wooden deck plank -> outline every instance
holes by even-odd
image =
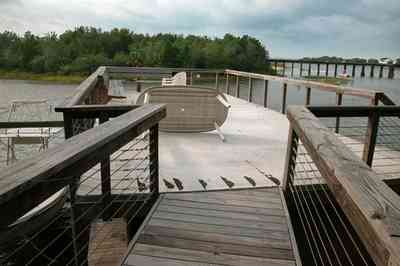
[[[260,202],[264,203],[265,202],[281,204],[281,200],[279,194],[273,193],[267,193],[263,194],[259,193],[255,193],[251,195],[247,195],[242,193],[229,193],[229,191],[225,192],[207,192],[207,198],[212,199],[218,202],[222,200],[236,200],[256,202]],[[186,193],[178,194],[180,193],[167,194],[165,199],[182,199],[195,200],[199,199],[204,198],[203,192],[198,192],[191,194]]]
[[[290,250],[291,248],[290,242],[286,240],[266,238],[258,238],[242,236],[229,235],[227,234],[203,232],[173,228],[157,226],[148,226],[144,232],[145,234],[179,238],[184,239],[204,241],[212,242],[217,243],[228,243],[232,244],[239,243],[242,245],[258,247],[269,247],[282,249],[286,249]]]
[[[294,258],[292,250],[272,248],[268,247],[251,247],[243,245],[237,244],[220,243],[205,241],[199,241],[169,237],[159,236],[153,235],[149,235],[145,233],[140,235],[138,242],[144,244],[162,246],[179,248],[184,249],[190,249],[203,251],[210,252],[226,253],[236,255],[249,256],[278,259],[294,260]]]
[[[148,225],[151,226],[164,226],[170,228],[175,228],[185,230],[192,230],[202,232],[218,233],[225,234],[241,236],[245,236],[255,238],[261,238],[281,239],[289,242],[289,237],[288,232],[282,231],[271,230],[248,228],[240,228],[232,226],[222,225],[214,225],[199,223],[193,223],[178,221],[161,219],[153,218]]]
[[[191,208],[202,209],[222,210],[223,211],[235,212],[245,214],[269,215],[275,215],[284,216],[284,213],[282,209],[277,209],[257,208],[255,207],[251,208],[244,206],[237,206],[220,204],[205,203],[188,201],[164,199],[161,204],[163,205],[178,206]]]
[[[223,199],[223,198],[220,199],[210,198],[198,195],[189,195],[191,194],[180,195],[177,193],[170,194],[166,195],[166,199],[170,199],[183,200],[198,202],[207,203],[217,203],[226,205],[239,206],[251,207],[266,208],[273,208],[282,209],[281,203],[261,202],[245,200],[233,199],[227,198]]]
[[[262,265],[275,266],[282,266],[286,265],[295,266],[294,262],[289,262],[285,260],[280,260],[264,258],[244,256],[234,255],[222,253],[208,252],[174,248],[166,247],[154,246],[143,244],[136,245],[134,250],[135,254],[146,255],[151,255],[155,257],[164,258],[176,259],[185,261],[198,262],[205,262],[210,263],[214,265],[218,264],[236,266],[241,266],[245,265],[250,266],[258,266]]]
[[[141,265],[152,266],[212,266],[212,264],[206,263],[187,261],[178,260],[167,258],[161,258],[149,256],[138,255],[134,254],[136,255],[130,255],[127,260],[127,262],[123,265],[130,266],[137,266]]]
[[[282,223],[286,223],[286,217],[282,216],[270,216],[262,215],[248,214],[244,215],[241,213],[231,212],[224,210],[223,211],[219,210],[208,209],[208,210],[192,208],[172,206],[161,204],[159,207],[159,211],[164,212],[183,214],[194,215],[206,216],[220,218],[235,219],[242,220],[246,220],[249,222],[255,221],[256,222],[265,222]]]
[[[181,221],[186,222],[194,222],[215,225],[226,225],[239,227],[246,228],[251,228],[272,230],[283,231],[287,231],[287,225],[282,223],[262,222],[253,221],[251,222],[244,220],[221,218],[215,217],[211,217],[196,215],[183,214],[163,212],[157,210],[153,215],[154,218],[158,218],[165,219]]]
[[[279,188],[271,188],[267,189],[255,189],[247,190],[181,193],[175,193],[163,194],[156,207],[134,238],[135,242],[130,245],[131,249],[124,262],[126,266],[137,265],[277,265],[296,265],[292,241],[295,240],[290,236],[288,221],[284,209]]]

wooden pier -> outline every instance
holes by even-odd
[[[169,113],[164,104],[146,104],[142,106],[112,102],[109,81],[120,74],[139,76],[169,75],[177,69],[101,67],[78,87],[75,96],[57,110],[62,112],[66,140],[54,148],[2,170],[0,177],[0,209],[2,213],[0,236],[0,264],[31,265],[81,265],[90,264],[113,265],[122,263],[126,266],[141,265],[400,265],[399,223],[400,219],[399,175],[395,171],[389,180],[377,170],[377,166],[387,167],[386,162],[391,162],[390,169],[400,170],[395,164],[399,161],[400,108],[382,92],[359,89],[233,70],[214,71],[215,88],[226,94],[233,108],[222,129],[227,140],[223,143],[214,132],[187,134],[159,132],[159,124]],[[310,104],[314,90],[338,97],[336,107],[300,106],[286,108],[288,95],[297,87],[305,90],[305,104]],[[269,81],[282,83],[282,114],[267,108]],[[347,96],[365,98],[366,106],[340,106]],[[349,126],[344,121],[350,117],[362,118],[363,123],[360,127],[350,124],[355,136],[345,133]],[[253,85],[256,80],[264,82],[261,93]],[[111,240],[119,246],[114,251],[107,248]],[[247,86],[245,100],[234,98],[243,95],[243,86]],[[356,153],[351,151],[352,137],[356,140]],[[129,243],[127,252],[122,256],[126,238]],[[253,103],[260,94],[262,99],[260,106]],[[323,121],[330,118],[333,124],[328,128]],[[226,77],[225,83],[220,81],[222,72]],[[127,101],[133,100],[128,94]]]
[[[284,59],[267,59],[277,72],[278,75],[295,77],[294,67],[296,64],[299,68],[299,73],[297,76],[333,77],[337,77],[340,73],[338,71],[338,67],[341,67],[343,72],[352,77],[356,77],[358,75],[361,77],[367,77],[374,78],[376,76],[380,78],[384,77],[383,73],[385,72],[388,79],[394,79],[396,70],[400,68],[400,64],[380,64],[370,63],[336,62],[328,62],[308,60]],[[292,69],[287,76],[286,72],[287,68]],[[375,69],[379,69],[379,73],[375,73]],[[369,73],[366,73],[366,68],[369,68]],[[319,70],[324,69],[323,73]]]
[[[127,266],[142,265],[255,265],[281,266],[286,265],[301,265],[297,252],[297,248],[289,218],[281,192],[279,187],[273,188],[208,192],[176,193],[162,194],[133,240],[128,255],[122,264]]]

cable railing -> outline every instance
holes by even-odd
[[[118,218],[124,219],[127,228],[135,226],[157,197],[158,193],[158,122],[167,114],[163,105],[147,105],[142,107],[126,106],[99,106],[63,108],[58,109],[72,120],[76,118],[83,119],[99,117],[102,123],[75,136],[71,136],[63,143],[42,153],[36,157],[21,161],[10,167],[4,169],[1,175],[0,208],[3,212],[1,223],[1,264],[30,265],[85,265],[90,258],[89,254],[96,254],[97,243],[102,243],[102,239],[97,239],[94,245],[90,238],[92,224],[101,221],[105,222]],[[107,230],[107,223],[96,225],[97,233]],[[104,239],[110,237],[111,232],[102,235]]]
[[[283,187],[291,215],[294,220],[296,237],[298,241],[304,240],[305,245],[300,247],[302,260],[309,265],[398,265],[400,261],[399,229],[400,215],[400,197],[380,178],[379,174],[370,168],[365,162],[369,163],[374,153],[374,132],[379,131],[372,126],[377,117],[398,119],[400,108],[396,107],[310,107],[310,111],[305,107],[288,107],[287,115],[290,122],[290,126],[285,173]],[[363,149],[363,161],[344,144],[334,132],[334,128],[328,128],[313,113],[323,117],[340,115],[344,117],[359,116],[365,115],[368,119],[367,140]]]

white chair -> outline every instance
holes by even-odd
[[[160,122],[159,127],[160,131],[175,132],[204,132],[216,130],[223,142],[225,139],[220,128],[226,120],[230,106],[225,96],[213,88],[207,88],[195,86],[169,86],[167,87],[155,87],[147,89],[140,94],[137,99],[136,104],[155,103],[163,103],[167,104],[167,117]]]
[[[170,78],[163,78],[162,81],[162,86],[186,86],[187,84],[187,76],[186,72],[180,72]]]

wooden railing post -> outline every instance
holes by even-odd
[[[334,77],[337,77],[338,64],[336,62],[334,70]]]
[[[291,68],[291,77],[295,76],[294,75],[294,64],[292,61]]]
[[[372,166],[373,158],[375,150],[376,143],[379,126],[379,113],[377,112],[373,112],[368,118],[368,125],[366,137],[366,141],[364,145],[363,154],[362,158],[371,168]]]
[[[327,78],[329,75],[329,63],[326,64],[325,77]]]
[[[306,96],[306,105],[310,105],[311,97],[311,87],[307,87]]]
[[[236,97],[239,98],[240,98],[240,77],[238,76],[236,76]]]
[[[317,63],[317,75],[319,78],[320,74],[320,63]]]
[[[225,90],[226,94],[230,95],[229,94],[229,75],[227,72],[226,77]]]
[[[216,73],[215,82],[215,88],[218,92],[219,90],[219,73]]]
[[[111,219],[112,217],[110,205],[111,203],[111,174],[110,159],[110,155],[107,156],[107,157],[103,159],[100,163],[101,182],[102,200],[103,210],[102,217],[103,221],[107,221]],[[107,122],[109,118],[106,112],[104,112],[99,116],[99,120],[100,124]]]
[[[381,64],[379,72],[379,78],[383,78],[383,67]]]
[[[356,66],[354,63],[352,66],[352,77],[355,77],[356,71]]]
[[[250,102],[252,102],[252,92],[253,88],[252,83],[252,79],[253,78],[249,77],[249,85],[248,100]]]
[[[268,106],[268,87],[269,83],[268,85],[269,81],[268,80],[264,80],[264,99],[263,103],[265,108],[269,107]]]
[[[337,92],[337,106],[338,106],[342,105],[342,101],[343,95],[341,92]],[[335,133],[339,133],[340,123],[340,118],[338,115],[336,118]]]
[[[285,113],[286,105],[287,89],[287,83],[284,83],[283,85],[283,89],[282,104],[282,108],[281,112],[284,114]]]
[[[150,192],[155,194],[157,196],[159,193],[159,168],[158,147],[158,132],[159,128],[157,124],[150,128],[149,138],[150,146],[149,150],[150,154],[149,156],[150,166],[150,176],[149,181],[150,179]]]
[[[290,125],[289,131],[287,148],[284,173],[282,184],[282,189],[285,193],[286,192],[288,188],[290,182],[293,182],[294,176],[294,172],[296,164],[297,153],[298,147],[298,137],[292,126]]]

